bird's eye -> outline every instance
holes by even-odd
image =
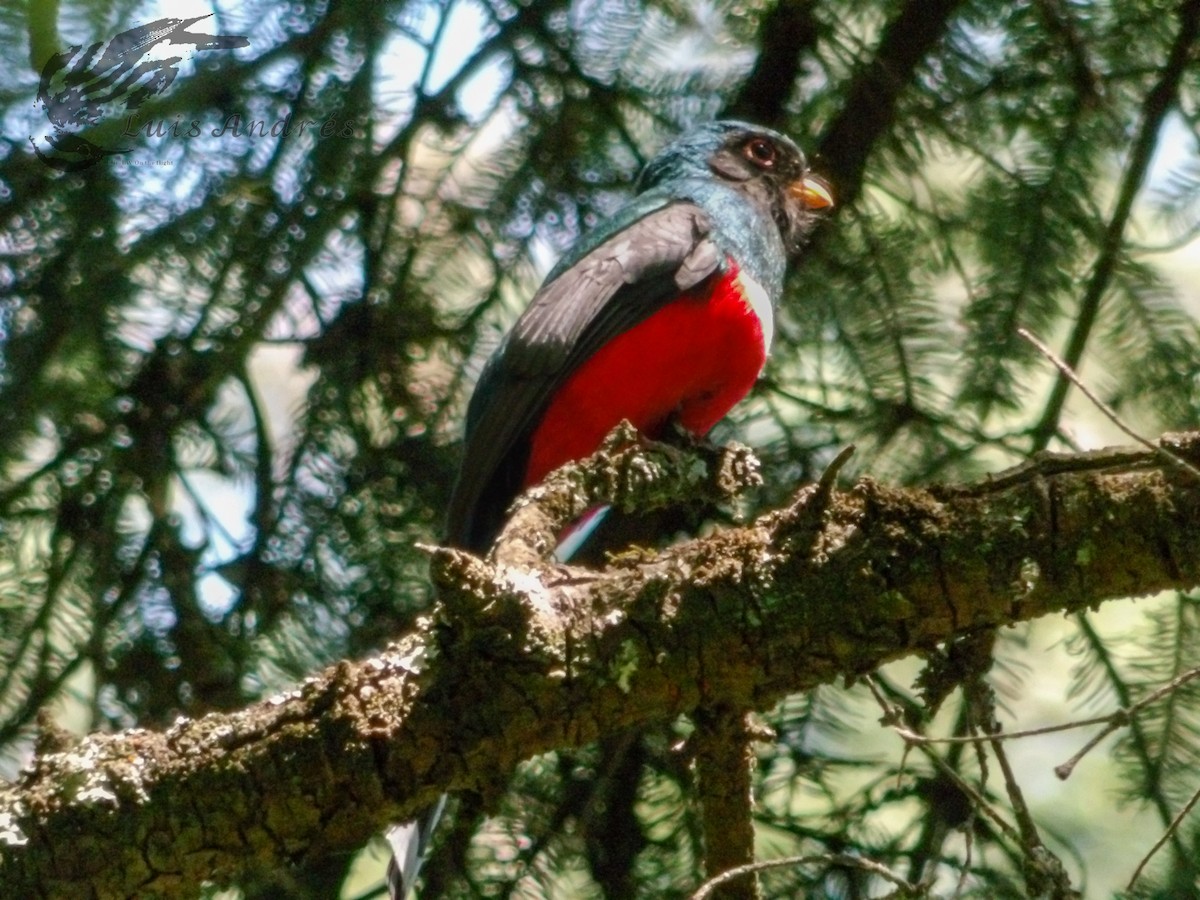
[[[747,158],[763,168],[769,168],[775,165],[777,154],[777,150],[773,143],[763,138],[755,138],[746,143],[744,152]]]

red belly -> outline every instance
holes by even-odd
[[[706,434],[752,387],[766,359],[762,323],[744,295],[733,267],[709,288],[685,294],[644,321],[609,341],[583,363],[557,392],[532,438],[525,486],[538,482],[559,465],[590,455],[621,419],[629,419],[642,433],[655,437],[673,416],[688,431],[698,436]]]

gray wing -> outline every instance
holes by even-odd
[[[448,513],[447,534],[449,542],[479,552],[487,549],[502,523],[505,511],[521,487],[532,433],[556,390],[584,360],[606,343],[721,269],[725,257],[712,239],[712,221],[704,211],[690,202],[676,202],[652,210],[560,266],[538,292],[484,370],[469,405],[463,461]]]

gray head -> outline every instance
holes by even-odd
[[[700,180],[727,185],[744,194],[776,222],[788,253],[797,250],[820,212],[832,208],[833,200],[829,184],[809,171],[804,154],[790,138],[774,130],[739,121],[723,120],[705,124],[686,133],[665,147],[644,168],[636,184],[639,192],[656,188],[670,192],[677,188],[684,194],[690,189],[685,183]]]

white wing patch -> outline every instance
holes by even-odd
[[[774,333],[773,308],[769,295],[765,288],[749,275],[739,270],[736,276],[737,283],[745,300],[758,317],[761,324],[764,353],[769,354]]]

